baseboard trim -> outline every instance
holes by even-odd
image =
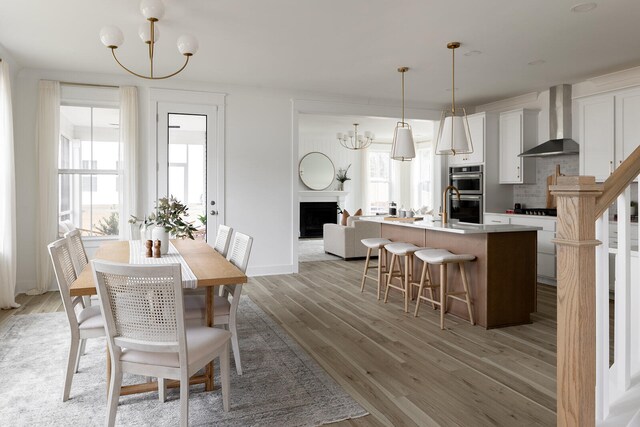
[[[247,276],[264,276],[273,275],[290,274],[294,273],[294,269],[292,264],[287,265],[279,265],[265,266],[249,267],[247,270]]]

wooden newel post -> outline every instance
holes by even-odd
[[[595,212],[596,198],[602,193],[602,186],[595,183],[595,178],[586,176],[558,177],[557,185],[551,187],[552,194],[556,196],[558,209],[556,243],[557,251],[557,426],[595,426],[596,331],[595,246],[601,243],[595,239]]]

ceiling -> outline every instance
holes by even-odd
[[[299,114],[299,132],[301,137],[320,138],[330,138],[338,143],[335,139],[337,133],[346,133],[354,128],[353,124],[358,122],[358,133],[363,135],[366,130],[374,133],[376,142],[392,142],[394,130],[398,119],[379,117],[313,115],[307,114]],[[412,133],[416,142],[428,141],[433,139],[434,130],[432,121],[422,120],[406,120],[412,128]]]
[[[400,94],[399,65],[412,67],[406,76],[408,101],[415,105],[443,107],[450,99],[451,55],[445,46],[448,41],[460,41],[462,45],[456,58],[458,99],[466,105],[478,104],[546,88],[559,83],[575,83],[589,77],[640,65],[640,27],[636,24],[640,13],[640,0],[597,0],[597,8],[587,13],[572,13],[569,8],[582,0],[448,0],[165,0],[166,14],[159,23],[160,37],[156,50],[158,73],[175,71],[183,61],[175,46],[175,39],[186,31],[199,38],[201,48],[185,71],[174,79],[279,88],[367,98],[373,100],[399,100]],[[124,31],[125,43],[117,51],[124,64],[136,70],[146,70],[147,48],[136,35],[143,18],[135,0],[67,0],[60,2],[45,0],[0,0],[0,42],[22,67],[109,73],[122,73],[98,38],[100,28],[111,23]],[[469,56],[463,55],[472,51],[482,52]]]

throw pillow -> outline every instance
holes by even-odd
[[[345,209],[343,209],[342,217],[341,221],[341,225],[346,226],[347,226],[347,219],[350,215],[348,211]]]
[[[363,213],[362,209],[358,209],[353,216],[362,216],[363,214]]]

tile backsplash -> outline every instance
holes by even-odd
[[[572,155],[562,155],[536,158],[536,184],[530,184],[514,185],[514,203],[521,203],[523,207],[536,208],[544,208],[546,204],[547,176],[555,174],[556,165],[559,164],[561,174],[568,175],[579,175],[579,154]]]

